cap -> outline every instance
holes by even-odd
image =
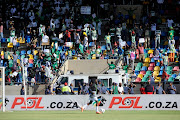
[[[67,86],[67,82],[65,82],[64,85]]]

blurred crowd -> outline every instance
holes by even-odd
[[[131,67],[132,73],[137,76],[136,81],[139,82],[143,81],[147,82],[149,80],[149,76],[152,76],[154,80],[160,82],[162,79],[173,82],[179,74],[173,72],[175,71],[179,72],[180,58],[180,45],[180,27],[179,18],[174,16],[179,15],[179,1],[173,1],[145,0],[142,2],[137,1],[123,2],[111,1],[109,2],[105,0],[100,2],[94,1],[98,6],[94,5],[93,2],[80,0],[28,0],[19,0],[16,2],[9,2],[7,0],[0,6],[4,12],[1,15],[0,23],[1,43],[1,66],[6,66],[6,82],[10,85],[15,84],[19,85],[25,79],[32,85],[39,83],[47,83],[52,81],[57,74],[58,70],[63,64],[66,59],[80,60],[81,59],[117,59],[122,56],[122,68],[128,73]],[[117,6],[122,4],[133,5],[143,5],[141,12],[141,16],[138,18],[135,12],[138,8],[136,7],[130,7],[124,10],[126,14],[121,11],[116,11]],[[90,15],[81,15],[80,6],[85,6],[89,5],[92,9]],[[111,5],[113,10],[114,11],[109,13]],[[135,67],[135,63],[139,63],[139,67]],[[160,80],[161,75],[165,77]],[[152,71],[146,75],[148,71]],[[171,8],[175,5],[174,9]],[[173,68],[169,67],[173,65]]]

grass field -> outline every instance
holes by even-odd
[[[95,111],[84,111],[83,113],[79,111],[23,111],[5,112],[6,113],[0,112],[0,120],[180,120],[180,111],[108,111],[108,110],[103,114],[95,114]]]

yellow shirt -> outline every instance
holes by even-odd
[[[69,86],[66,86],[62,87],[62,92],[71,92],[71,90]]]

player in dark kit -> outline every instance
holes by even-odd
[[[82,107],[81,108],[82,113],[85,108],[86,110],[86,107],[93,103],[94,100],[96,103],[96,114],[100,114],[103,113],[99,111],[98,106],[99,106],[98,103],[98,98],[96,96],[97,84],[97,80],[93,81],[95,82],[92,81],[90,82],[89,87],[89,94],[90,94],[89,98],[90,102],[86,104]]]

